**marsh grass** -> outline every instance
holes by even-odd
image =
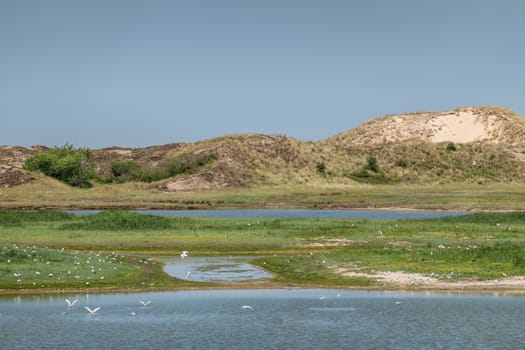
[[[334,285],[371,286],[377,282],[366,278],[349,278],[334,272],[337,267],[355,269],[359,271],[393,271],[416,272],[453,280],[464,278],[483,279],[497,278],[503,275],[514,276],[525,275],[525,213],[481,213],[436,219],[414,220],[316,219],[248,219],[163,217],[124,211],[110,211],[88,216],[79,216],[57,212],[0,212],[0,232],[4,245],[0,258],[1,288],[36,288],[43,285],[47,288],[113,287],[182,286],[185,282],[169,278],[162,271],[162,265],[137,256],[178,256],[182,250],[189,250],[192,255],[253,255],[262,256],[254,262],[276,275],[274,282],[313,285]],[[109,271],[106,265],[98,265],[98,259],[113,259],[112,251],[122,252],[117,257],[124,267],[117,272]],[[72,278],[67,272],[78,258],[82,265],[76,265],[80,278]],[[24,278],[13,278],[20,272]]]
[[[101,185],[96,184],[93,188],[86,190],[71,187],[51,178],[38,174],[33,174],[36,180],[24,185],[1,189],[0,194],[0,208],[13,209],[18,208],[33,209],[37,208],[66,210],[71,209],[181,209],[262,208],[410,208],[436,210],[521,210],[525,201],[525,185],[516,183],[504,184],[480,184],[472,183],[415,185],[346,185],[310,182],[308,186],[300,185],[285,185],[250,188],[235,188],[195,192],[163,192],[158,190],[159,183],[145,184],[132,183]]]
[[[96,230],[107,231],[146,230],[163,230],[173,228],[177,225],[175,222],[166,217],[143,214],[139,214],[131,212],[119,211],[106,211],[93,215],[89,215],[83,216],[69,223],[65,223],[60,226],[60,229],[65,230],[88,230],[92,231]]]
[[[366,271],[399,271],[417,273],[421,273],[425,275],[431,275],[437,278],[447,280],[455,280],[464,278],[487,279],[500,278],[505,275],[512,276],[518,276],[525,275],[525,266],[523,262],[524,246],[505,242],[489,246],[466,245],[462,246],[454,245],[441,245],[429,247],[407,248],[360,249],[350,250],[343,250],[333,253],[330,257],[342,265],[359,263],[360,268]]]

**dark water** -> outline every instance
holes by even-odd
[[[63,296],[21,297],[0,297],[0,348],[5,349],[520,349],[525,347],[525,298],[496,296],[463,296],[411,293],[365,292],[342,291],[338,298],[336,290],[255,290],[191,291],[133,294],[67,296],[80,299],[73,308],[68,311]],[[83,307],[102,307],[95,315],[90,315]],[[151,300],[150,307],[141,307],[139,300]],[[241,307],[248,304],[253,310]]]
[[[315,218],[354,219],[386,220],[395,219],[420,219],[435,218],[449,216],[464,215],[469,213],[463,212],[423,211],[399,211],[377,210],[319,210],[297,209],[288,209],[284,210],[280,209],[235,209],[231,210],[152,210],[136,211],[134,212],[154,215],[184,217],[200,217],[223,218]],[[80,215],[96,214],[101,211],[68,211]]]

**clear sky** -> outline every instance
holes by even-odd
[[[324,139],[357,126],[366,120],[392,113],[448,110],[463,106],[494,105],[508,107],[525,116],[525,1],[497,0],[171,0],[0,0],[0,145],[34,145],[61,146],[67,142],[79,147],[99,148],[113,146],[138,147],[176,142],[191,142],[219,136],[249,132],[286,135],[305,141]]]

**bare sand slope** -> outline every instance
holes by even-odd
[[[510,110],[497,107],[467,107],[451,111],[441,112],[423,112],[392,115],[367,121],[357,128],[347,131],[327,140],[327,142],[348,147],[354,146],[375,145],[412,140],[420,140],[438,143],[443,142],[466,143],[481,141],[505,144],[511,146],[522,145],[525,138],[525,119]]]

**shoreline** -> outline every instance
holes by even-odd
[[[257,206],[253,207],[249,206],[232,206],[216,207],[174,206],[136,205],[110,206],[98,205],[83,207],[59,206],[40,206],[38,205],[6,206],[0,206],[0,210],[27,211],[49,210],[54,211],[103,211],[114,210],[137,211],[208,211],[235,210],[295,210],[328,211],[332,210],[349,211],[384,211],[399,212],[403,211],[410,212],[458,212],[468,214],[468,213],[489,212],[501,213],[512,212],[523,212],[525,210],[493,208],[488,209],[484,208],[442,208],[425,208],[396,206],[376,207],[351,207],[342,205],[340,206],[319,206],[315,207],[305,206]]]
[[[255,283],[227,283],[214,286],[189,286],[156,288],[152,287],[146,288],[120,288],[116,287],[85,289],[87,288],[57,289],[0,289],[0,297],[17,296],[54,295],[79,294],[131,294],[186,291],[242,290],[305,289],[332,289],[350,291],[382,292],[423,293],[470,295],[504,295],[525,296],[525,275],[501,280],[497,282],[493,281],[479,281],[437,282],[426,284],[393,284],[388,283],[383,285],[369,286],[320,285],[304,285],[269,282]]]

